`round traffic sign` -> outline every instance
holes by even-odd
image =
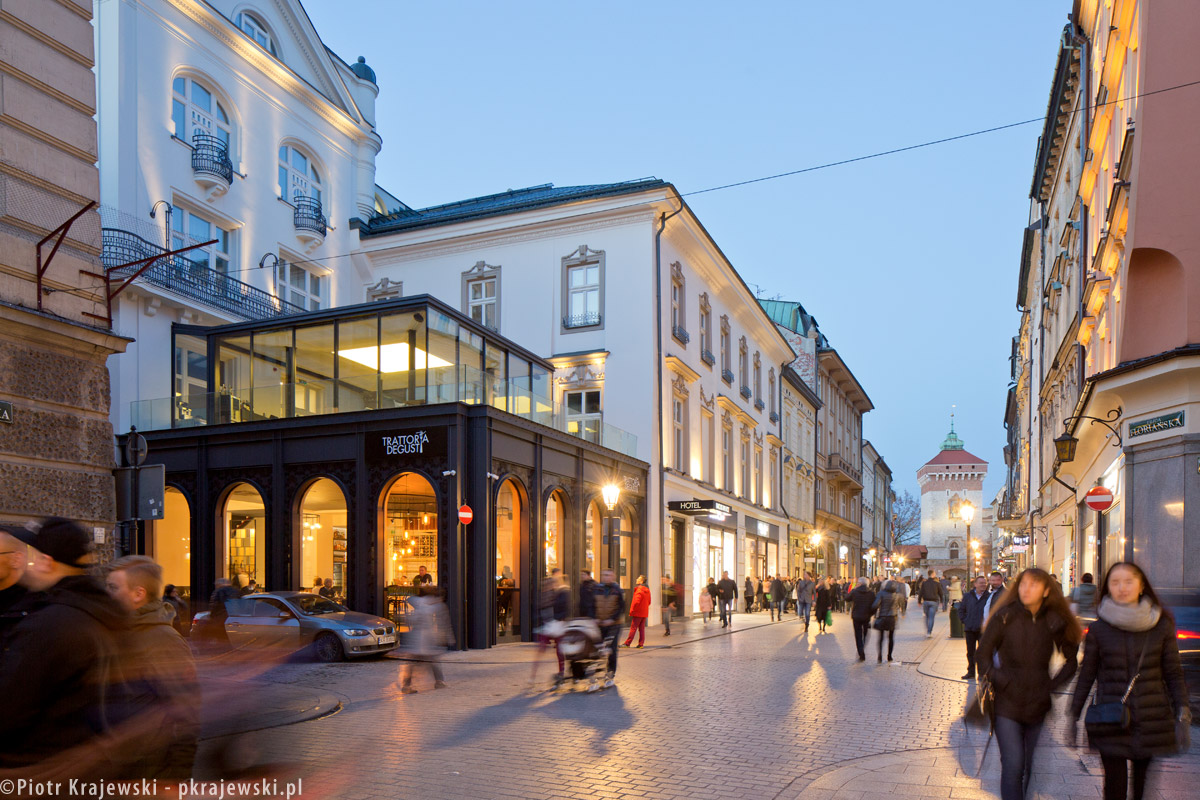
[[[1095,486],[1086,493],[1085,500],[1088,507],[1096,511],[1105,511],[1113,504],[1114,498],[1112,491],[1104,486]]]
[[[464,504],[458,508],[458,517],[461,524],[470,524],[473,519],[473,512],[469,505]]]
[[[131,430],[131,432],[127,435],[125,443],[125,456],[129,466],[136,467],[142,465],[146,459],[148,452],[148,444],[145,437],[135,431]]]

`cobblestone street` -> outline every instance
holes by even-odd
[[[794,617],[775,625],[761,614],[737,616],[732,634],[723,634],[717,623],[688,622],[666,640],[655,628],[643,651],[621,649],[617,688],[595,694],[534,692],[529,683],[533,645],[517,645],[450,655],[445,664],[448,689],[437,691],[419,672],[416,695],[401,695],[397,659],[330,665],[295,663],[272,670],[265,679],[341,699],[341,710],[318,719],[242,735],[229,750],[239,759],[282,763],[279,778],[304,778],[304,797],[373,798],[729,798],[794,798],[933,797],[996,797],[998,767],[994,743],[980,780],[964,773],[961,764],[977,764],[977,752],[964,747],[958,717],[966,695],[966,683],[941,673],[960,669],[953,659],[963,643],[947,640],[947,616],[941,613],[933,639],[927,639],[918,613],[904,619],[897,633],[895,666],[856,662],[849,617],[837,614],[831,634],[805,633]],[[1045,733],[1034,787],[1045,798],[1100,797],[1099,764],[1092,756],[1060,747],[1056,722]],[[1163,763],[1153,798],[1194,797],[1185,787],[1200,777],[1200,760],[1193,754]],[[545,686],[555,669],[548,651],[538,679]],[[213,739],[202,745],[202,757],[229,739]]]

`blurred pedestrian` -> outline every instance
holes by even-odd
[[[900,616],[905,617],[907,612],[908,599],[911,595],[912,589],[911,578],[897,582],[897,597],[899,601],[900,611]]]
[[[578,615],[582,617],[593,617],[594,613],[592,605],[592,597],[594,588],[597,584],[589,570],[582,570],[580,574],[580,581],[578,593]]]
[[[809,573],[805,572],[802,579],[798,581],[796,589],[797,595],[797,613],[798,619],[802,616],[806,633],[809,628],[813,597],[815,585]]]
[[[0,768],[28,767],[90,743],[110,733],[109,706],[118,677],[116,635],[126,627],[126,615],[88,570],[96,559],[91,533],[73,521],[53,516],[26,528],[6,527],[2,530],[30,548],[27,566],[19,580],[29,592],[10,609],[20,620],[3,628],[0,644],[4,667],[0,671],[0,697],[3,703],[3,723],[0,727]],[[91,772],[81,764],[72,777],[82,777]]]
[[[976,651],[984,622],[984,610],[989,596],[987,579],[981,575],[975,578],[974,586],[960,601],[957,611],[959,617],[963,624],[967,659],[967,673],[963,676],[963,680],[974,680],[976,675]]]
[[[732,615],[738,595],[737,583],[729,577],[728,571],[723,571],[721,581],[717,584],[719,592],[721,628],[728,627],[732,621]]]
[[[130,617],[130,627],[118,636],[120,667],[123,683],[121,723],[129,744],[137,753],[138,762],[130,774],[139,777],[183,781],[190,779],[198,740],[200,695],[194,661],[189,647],[172,625],[175,609],[162,601],[162,568],[149,557],[134,554],[114,561],[105,580],[108,593]]]
[[[555,651],[557,663],[557,672],[554,679],[556,686],[562,682],[564,675],[564,658],[558,646],[558,640],[562,635],[569,612],[569,588],[562,577],[562,569],[552,568],[550,576],[544,579],[538,602],[538,625],[536,632],[539,647],[531,668],[530,683],[535,682],[542,655],[548,647],[553,646]]]
[[[27,556],[27,549],[25,544],[15,537],[0,530],[0,616],[24,597],[27,591],[19,581],[26,568]]]
[[[187,638],[190,634],[190,616],[187,604],[179,595],[177,587],[173,584],[167,584],[163,590],[163,602],[171,607],[174,613],[171,623],[173,628],[183,637]]]
[[[210,597],[208,623],[206,627],[209,641],[213,644],[223,649],[228,649],[230,645],[225,626],[229,611],[229,603],[239,598],[240,594],[228,578],[221,577],[216,579],[214,591]]]
[[[787,596],[784,583],[779,576],[775,576],[770,582],[769,593],[769,601],[771,605],[771,617],[773,621],[777,618],[782,621],[784,610],[784,606]]]
[[[332,578],[326,578],[323,585],[319,591],[320,596],[331,600],[335,600],[337,595]],[[423,585],[421,584],[413,584],[416,585]]]
[[[744,583],[743,597],[745,608],[745,613],[752,613],[756,594],[756,588],[751,578],[747,576]]]
[[[600,630],[601,638],[608,648],[608,661],[605,688],[614,686],[617,665],[618,641],[621,627],[621,619],[626,610],[624,594],[616,579],[613,569],[603,569],[601,573],[601,580],[594,588],[592,594],[592,604],[596,621]]]
[[[832,610],[832,580],[827,578],[819,583],[815,593],[815,606],[814,611],[818,625],[819,633],[826,633],[826,620],[827,614]]]
[[[956,575],[949,582],[949,587],[947,593],[947,602],[952,605],[956,602],[961,602],[964,596],[964,588],[968,591],[972,588],[971,584],[964,586],[964,581]]]
[[[443,601],[440,589],[427,583],[419,585],[417,596],[409,599],[410,610],[407,616],[410,628],[406,636],[404,648],[408,659],[401,668],[402,694],[413,694],[419,691],[411,687],[415,664],[423,664],[429,667],[436,689],[447,688],[439,661],[447,647],[453,644],[448,611]]]
[[[991,614],[994,602],[998,601],[1006,589],[1004,578],[1002,574],[997,571],[993,571],[988,578],[988,597],[984,609],[984,618],[985,624]]]
[[[936,576],[936,570],[929,570],[927,580],[923,581],[918,591],[924,613],[928,638],[932,637],[932,632],[939,608],[942,604],[942,587]]]
[[[646,585],[646,579],[644,575],[639,575],[636,580],[636,584],[629,605],[630,630],[624,645],[629,648],[636,632],[638,636],[637,648],[643,648],[645,639],[645,629],[651,603],[651,594],[649,589]]]
[[[1185,727],[1191,723],[1189,696],[1180,661],[1175,623],[1169,611],[1165,609],[1141,568],[1132,563],[1120,562],[1110,567],[1099,592],[1098,619],[1089,625],[1085,641],[1083,661],[1071,704],[1067,743],[1074,748],[1077,738],[1076,725],[1094,682],[1096,703],[1122,703],[1128,710],[1129,726],[1088,730],[1089,744],[1099,751],[1104,771],[1104,800],[1124,800],[1128,795],[1128,762],[1132,762],[1132,798],[1142,799],[1151,758],[1178,752],[1177,723]]]
[[[860,662],[866,661],[865,650],[865,644],[874,610],[875,592],[870,589],[868,579],[860,576],[857,587],[850,592],[851,615],[858,658]]]
[[[719,590],[713,577],[709,577],[706,587],[700,592],[699,601],[699,609],[701,613],[704,624],[708,623],[712,617],[714,609],[719,598]]]
[[[942,591],[942,611],[946,613],[951,599],[950,595],[951,581],[944,573],[939,581]],[[959,594],[961,594],[961,583],[960,581]],[[957,575],[955,579],[958,580]]]
[[[1069,682],[1077,668],[1077,653],[1082,631],[1057,585],[1045,571],[1031,567],[1018,575],[1015,589],[1004,593],[993,605],[992,616],[985,623],[977,654],[977,670],[989,678],[995,691],[995,711],[994,728],[1001,759],[1001,800],[1022,800],[1027,794],[1035,753],[1045,717],[1052,707],[1051,694]],[[1064,662],[1054,675],[1050,673],[1051,658],[1056,650],[1062,655]]]
[[[671,636],[670,622],[677,606],[677,592],[676,587],[671,578],[670,574],[665,574],[662,581],[660,602],[661,610],[661,618],[665,629],[664,636]]]
[[[1094,576],[1090,573],[1085,573],[1081,579],[1081,583],[1072,592],[1071,598],[1072,610],[1077,616],[1087,619],[1096,618],[1097,588],[1094,583]]]
[[[883,641],[886,634],[888,640],[888,652],[887,659],[889,666],[893,663],[894,637],[897,615],[897,611],[900,606],[900,596],[903,591],[900,581],[888,580],[883,585],[874,602],[875,620],[873,627],[880,632],[877,643],[877,663],[883,663]]]

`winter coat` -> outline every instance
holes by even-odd
[[[1072,593],[1071,600],[1077,605],[1076,613],[1081,616],[1089,616],[1095,613],[1096,609],[1096,598],[1098,591],[1095,584],[1085,583],[1076,587]]]
[[[594,607],[593,596],[595,588],[598,584],[595,580],[587,580],[580,583],[578,598],[579,600],[578,612],[580,617],[594,617]]]
[[[171,625],[181,636],[187,638],[190,634],[190,621],[187,604],[182,598],[175,597],[169,598],[163,597],[163,603],[170,606],[174,611],[174,615],[171,621]]]
[[[897,592],[893,589],[889,588],[889,584],[884,584],[884,588],[878,594],[873,603],[873,608],[877,617],[880,618],[894,617],[896,614],[896,609],[899,599]]]
[[[991,678],[995,691],[995,711],[997,715],[1028,724],[1040,723],[1050,710],[1052,693],[1070,681],[1077,668],[1077,644],[1068,641],[1066,634],[1067,624],[1056,612],[1042,609],[1036,617],[1017,601],[994,612],[984,628],[977,652],[978,672]],[[1052,654],[1056,649],[1062,652],[1066,662],[1054,676],[1048,676]],[[999,654],[999,666],[994,665],[993,656]]]
[[[949,602],[961,601],[964,597],[963,590],[963,582],[957,576],[950,581],[948,591]]]
[[[797,588],[798,602],[811,604],[813,597],[813,593],[815,586],[813,581],[805,579],[797,583]]]
[[[569,614],[569,589],[565,584],[556,587],[544,589],[539,599],[539,610],[540,624],[544,624],[552,620],[566,620]]]
[[[982,630],[984,622],[984,609],[990,594],[985,590],[983,594],[977,596],[973,588],[962,599],[958,609],[958,614],[965,631],[978,632]]]
[[[770,582],[770,599],[774,602],[782,602],[787,596],[783,582],[778,578],[776,578]]]
[[[823,586],[816,590],[816,597],[814,611],[818,619],[822,618],[831,607],[831,590]]]
[[[867,621],[873,616],[876,594],[867,586],[858,586],[848,594],[852,605],[851,616],[853,620],[861,622]]]
[[[623,591],[617,583],[601,583],[597,582],[592,592],[592,606],[594,618],[602,625],[612,625],[619,624],[625,613],[625,601]]]
[[[699,598],[699,610],[703,613],[709,613],[713,611],[714,601],[712,594],[706,590],[700,593]]]
[[[723,601],[729,601],[736,600],[738,596],[738,587],[734,580],[727,578],[723,578],[717,584],[719,592],[719,598]]]
[[[923,582],[919,590],[920,599],[924,602],[940,602],[943,598],[943,590],[941,585],[937,580],[930,579]]]
[[[651,603],[651,594],[648,587],[643,584],[635,587],[629,606],[629,615],[631,618],[636,617],[648,617]]]
[[[751,599],[757,594],[753,583],[750,578],[746,578],[744,586],[744,595],[745,599]]]
[[[1187,707],[1188,693],[1181,666],[1175,623],[1164,613],[1153,628],[1142,633],[1124,630],[1101,619],[1090,624],[1085,641],[1084,656],[1071,706],[1072,719],[1077,719],[1083,711],[1092,685],[1096,684],[1097,702],[1120,702],[1137,670],[1138,659],[1145,645],[1140,675],[1128,700],[1131,722],[1130,729],[1103,736],[1089,736],[1090,744],[1104,756],[1132,759],[1140,759],[1175,753],[1175,719],[1181,709]]]
[[[705,590],[709,596],[714,606],[720,597],[720,590],[715,582],[710,582],[707,586]]]
[[[440,598],[434,595],[418,595],[409,599],[410,610],[408,617],[410,629],[405,638],[403,649],[411,654],[419,656],[434,656],[439,654],[453,642],[450,627],[448,610]]]
[[[0,727],[0,768],[26,766],[62,753],[110,731],[109,705],[120,682],[115,634],[126,628],[127,616],[94,578],[82,575],[63,578],[45,592],[30,593],[9,611],[20,620],[5,627],[0,644],[0,696],[3,700],[3,723]]]

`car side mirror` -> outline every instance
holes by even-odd
[[[282,619],[290,618],[294,615],[286,611],[282,611],[277,615]]]

